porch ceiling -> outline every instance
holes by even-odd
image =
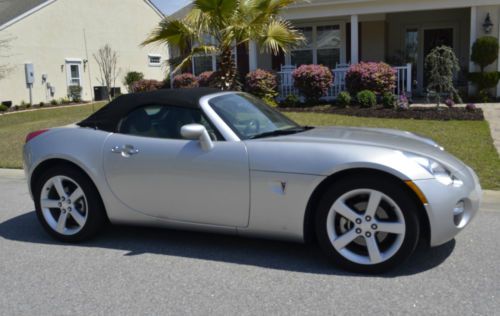
[[[446,9],[463,8],[474,6],[491,5],[500,5],[500,0],[474,0],[472,4],[470,0],[421,0],[417,1],[411,0],[310,0],[310,3],[300,3],[289,8],[283,12],[283,16],[288,19],[298,20],[303,19],[333,17],[352,15],[375,14],[415,11]]]

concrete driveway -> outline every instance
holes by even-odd
[[[327,262],[315,246],[206,234],[144,228],[111,227],[93,241],[77,245],[68,245],[55,242],[46,235],[38,223],[21,172],[0,172],[0,315],[51,315],[74,314],[84,315],[169,314],[217,315],[248,314],[366,314],[373,315],[402,314],[499,315],[500,308],[500,195],[491,193],[475,221],[455,240],[440,247],[425,251],[421,248],[410,260],[397,270],[387,275],[373,277],[350,274],[336,269]]]

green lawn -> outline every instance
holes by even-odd
[[[81,106],[72,106],[66,107],[45,109],[9,114],[0,115],[0,168],[22,168],[22,149],[26,135],[30,132],[50,127],[65,125],[79,121],[93,113],[93,109],[97,109],[103,105],[103,103],[97,103],[97,104]]]
[[[425,135],[435,140],[449,151],[454,154],[475,169],[480,176],[482,184],[485,189],[500,189],[500,159],[494,147],[487,123],[478,121],[434,121],[362,118],[328,114],[298,113],[285,113],[291,118],[304,125],[333,125],[379,127],[402,129]],[[49,127],[65,125],[82,119],[92,113],[92,105],[59,108],[4,115],[0,115],[0,168],[22,168],[21,155],[22,148],[26,134],[32,131]],[[93,109],[99,108],[103,104],[96,104]]]

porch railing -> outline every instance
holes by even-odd
[[[408,65],[394,67],[396,74],[396,80],[394,92],[395,95],[411,94],[412,90],[412,64],[406,64]],[[281,70],[278,74],[280,80],[279,93],[279,98],[283,99],[292,94],[298,96],[299,94],[298,90],[294,87],[294,83],[292,74],[295,68],[294,66],[282,66]],[[327,94],[323,99],[330,100],[335,99],[339,93],[346,90],[346,84],[345,79],[348,69],[349,68],[337,68],[332,70],[334,77],[334,81]]]

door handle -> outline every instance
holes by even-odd
[[[139,150],[134,147],[135,146],[129,145],[124,145],[122,146],[114,146],[111,150],[111,152],[115,153],[120,154],[125,157],[130,157],[128,156],[134,155],[139,153]]]

